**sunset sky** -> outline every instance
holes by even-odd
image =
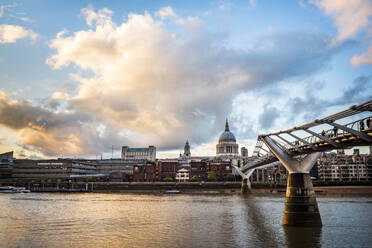
[[[112,145],[115,150],[115,157],[120,157],[120,146],[145,147],[152,144],[158,148],[158,157],[176,157],[183,148],[186,139],[190,141],[192,155],[214,155],[216,143],[227,118],[240,146],[247,146],[251,155],[258,134],[287,129],[372,99],[372,0],[253,1],[84,1],[28,0],[24,1],[0,1],[0,153],[13,150],[17,158],[78,157],[94,158],[102,153],[105,159],[111,157]]]

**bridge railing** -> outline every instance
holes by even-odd
[[[272,137],[278,144],[283,147],[285,151],[290,152],[296,147],[300,147],[299,148],[308,146],[308,144],[313,144],[311,145],[327,142],[327,141],[321,138],[314,135],[311,135],[304,138],[298,137],[303,140],[300,140],[292,137],[292,141],[284,142],[278,138],[280,134],[292,135],[295,131],[305,131],[302,129],[297,129],[290,132],[280,132],[276,134],[269,134],[268,136]],[[323,136],[333,141],[338,140],[347,136],[352,136],[351,133],[342,129],[334,127],[320,132],[314,132],[318,134],[318,135]],[[343,126],[359,132],[364,132],[370,130],[372,131],[372,123],[370,123],[368,127],[367,123],[367,119],[372,120],[372,115],[364,118],[342,125]],[[267,149],[264,148],[264,144],[259,135],[253,154],[253,156],[261,157],[266,154],[271,155],[271,152]],[[324,125],[328,123],[319,123],[317,126]],[[260,152],[263,150],[265,153]],[[273,136],[278,136],[274,138]]]
[[[372,100],[367,101],[367,102],[357,105],[352,106],[345,110],[315,121],[296,127],[286,130],[264,135],[259,135],[252,155],[253,159],[244,166],[242,168],[243,171],[261,166],[266,163],[273,163],[276,157],[274,155],[266,146],[261,137],[270,137],[272,141],[276,143],[282,150],[289,153],[296,152],[295,155],[303,155],[315,151],[319,151],[319,145],[321,145],[321,151],[336,149],[349,146],[349,142],[344,145],[340,144],[346,139],[353,137],[360,137],[356,144],[370,144],[372,141],[372,124],[370,120],[368,121],[369,125],[367,125],[367,120],[372,118],[372,116],[365,117],[346,124],[341,124],[334,122],[342,119],[366,112],[372,112]],[[322,125],[328,125],[333,126],[332,128],[319,132],[319,130],[313,132],[310,128],[316,127],[321,129]],[[304,135],[306,133],[310,133],[310,136]],[[300,130],[303,135],[299,135]],[[283,134],[287,137],[279,136]],[[359,142],[364,139],[363,143]]]
[[[372,128],[371,126],[368,127],[366,123],[368,119],[372,119],[372,115],[364,118],[342,125],[356,131],[360,131],[360,132],[368,130]],[[347,135],[351,135],[350,133],[344,130],[337,128],[331,128],[333,129],[324,130],[324,133],[322,134],[323,131],[319,133],[317,133],[328,138],[335,139],[341,138],[346,136]],[[309,137],[304,138],[304,140],[312,144],[318,143],[320,142],[324,142],[324,140],[320,139],[320,138],[313,135],[307,136]],[[306,144],[300,141],[301,145],[306,145]],[[363,126],[361,129],[361,122]]]

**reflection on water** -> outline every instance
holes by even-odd
[[[282,223],[284,196],[198,195],[179,195],[169,196],[114,194],[32,194],[0,195],[0,247],[193,247],[341,247],[368,247],[372,241],[370,237],[372,232],[372,198],[337,198],[319,197],[318,201],[323,223],[323,228],[283,228]]]
[[[300,243],[302,248],[321,247],[320,241],[321,233],[321,227],[291,227],[283,226],[288,246],[289,247],[298,247]]]

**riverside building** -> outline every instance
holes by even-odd
[[[122,149],[122,159],[127,160],[144,160],[155,161],[156,157],[156,147],[154,146],[150,146],[147,148],[131,148],[127,146],[123,146]]]
[[[233,133],[230,131],[229,126],[228,120],[226,118],[225,128],[224,132],[220,135],[218,142],[216,146],[216,156],[229,156],[227,157],[235,156],[239,156],[239,146],[240,145],[236,144],[236,139]]]
[[[341,182],[362,181],[372,181],[372,154],[359,154],[359,149],[354,149],[354,155],[345,155],[344,150],[338,150],[337,153],[324,153],[322,157],[318,160],[317,164],[318,174],[318,179],[322,181],[337,181]]]
[[[13,152],[8,152],[0,154],[0,179],[3,178],[9,178],[12,176],[13,160]]]
[[[184,147],[183,152],[178,158],[162,159],[156,159],[156,146],[150,146],[147,148],[133,148],[126,146],[122,147],[121,159],[106,159],[102,160],[80,159],[52,159],[42,160],[20,159],[9,159],[9,154],[2,155],[2,166],[0,170],[9,172],[9,177],[16,179],[46,180],[53,179],[69,180],[82,178],[99,180],[144,182],[165,181],[169,180],[176,181],[205,181],[209,180],[218,181],[229,181],[234,179],[233,172],[233,165],[241,166],[244,161],[248,159],[246,149],[242,149],[244,159],[239,154],[239,146],[236,142],[234,134],[230,131],[228,122],[226,119],[225,129],[219,138],[216,148],[216,156],[191,156],[191,149],[189,141],[187,140]]]
[[[69,179],[81,177],[86,177],[103,176],[105,175],[97,173],[97,168],[96,166],[84,161],[78,161],[67,159],[36,160],[24,159],[15,159],[13,164],[12,177],[20,179]]]

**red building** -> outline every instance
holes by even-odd
[[[232,169],[231,162],[229,161],[217,160],[213,160],[208,162],[208,172],[214,172],[216,175],[216,180],[219,181],[227,181],[228,179],[228,174],[230,174],[232,173]]]
[[[152,182],[157,181],[162,182],[166,178],[170,178],[175,182],[177,171],[183,168],[188,170],[190,179],[194,177],[199,181],[208,181],[208,172],[214,172],[216,176],[216,181],[226,181],[231,180],[231,176],[232,170],[231,161],[227,160],[215,159],[211,160],[207,159],[196,159],[185,160],[173,159],[162,159],[158,160],[154,163],[149,161],[143,164],[137,164],[133,166],[133,182]]]
[[[175,180],[176,175],[179,164],[179,161],[175,159],[165,159],[163,160],[159,160],[157,163],[157,177],[158,181],[163,181],[165,177],[166,178],[172,178],[172,180]]]
[[[136,182],[152,182],[157,181],[156,172],[156,164],[151,162],[146,162],[148,163],[135,165],[133,167],[133,181]]]
[[[206,181],[207,179],[207,162],[202,160],[200,161],[191,161],[190,164],[190,178],[194,177],[199,181]]]

